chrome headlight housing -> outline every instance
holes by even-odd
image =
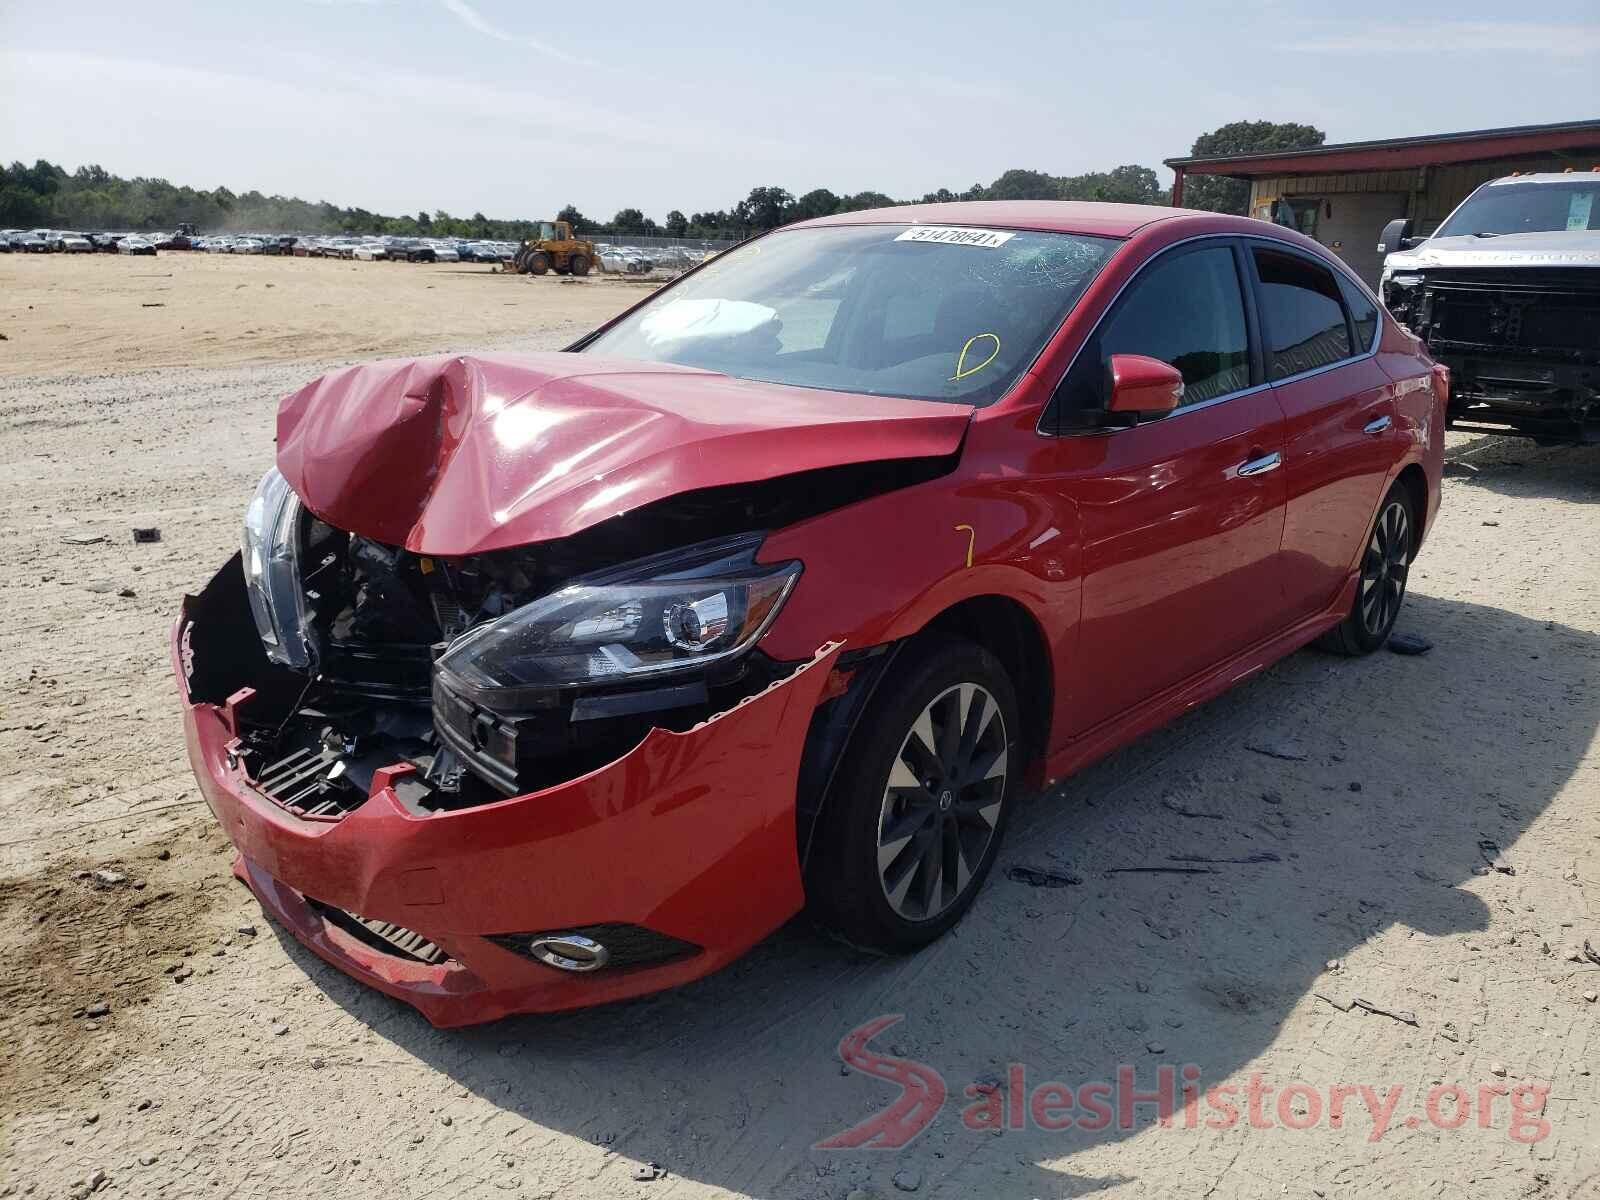
[[[456,638],[435,665],[446,684],[492,707],[509,710],[536,706],[554,690],[649,680],[699,670],[734,659],[751,648],[771,624],[802,571],[798,561],[758,565],[753,559],[762,539],[757,535],[722,539],[652,557],[581,579]]]
[[[245,585],[250,607],[268,659],[290,668],[303,669],[311,667],[314,652],[299,562],[303,508],[297,495],[275,467],[265,474],[245,512],[241,546]]]

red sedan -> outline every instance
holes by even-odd
[[[1447,376],[1336,257],[1297,233],[1252,220],[1152,207],[995,202],[886,209],[792,225],[716,258],[559,354],[429,357],[333,372],[283,402],[276,463],[246,511],[242,552],[183,607],[172,641],[192,762],[205,796],[238,850],[235,869],[272,915],[324,959],[449,1025],[609,1001],[681,983],[721,967],[803,908],[853,943],[894,951],[919,948],[957,922],[985,880],[1019,794],[1069,773],[1309,642],[1357,655],[1384,645],[1404,597],[1408,568],[1438,507]]]

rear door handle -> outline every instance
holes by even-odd
[[[1385,415],[1368,422],[1363,428],[1363,433],[1370,435],[1375,435],[1383,432],[1391,426],[1391,416]]]
[[[1249,477],[1270,472],[1280,467],[1282,459],[1280,452],[1274,451],[1263,456],[1248,460],[1235,469],[1238,477]]]

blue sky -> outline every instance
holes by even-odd
[[[1234,119],[1300,120],[1322,127],[1332,141],[1600,117],[1600,22],[1592,3],[1479,2],[1229,4],[1154,0],[1078,5],[1049,0],[987,7],[946,0],[899,6],[865,0],[719,6],[723,19],[699,20],[686,7],[614,1],[606,6],[501,0],[228,0],[145,4],[116,0],[0,0],[0,158],[83,163],[185,183],[290,194],[394,212],[434,209],[508,217],[547,215],[568,201],[599,217],[631,204],[654,216],[729,206],[756,184],[915,196],[943,185],[957,190],[1018,166],[1069,174],[1184,154],[1197,134]]]

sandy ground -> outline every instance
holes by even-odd
[[[581,279],[506,275],[485,264],[417,264],[174,252],[151,256],[0,254],[0,375],[115,372],[158,366],[221,365],[330,357],[377,357],[492,344],[556,329],[584,332],[636,301],[654,284],[597,274]]]
[[[865,958],[792,924],[727,971],[682,990],[622,1006],[446,1033],[330,969],[278,933],[228,873],[228,851],[189,779],[164,643],[178,601],[232,551],[247,494],[269,461],[275,400],[331,360],[383,349],[437,347],[451,328],[476,347],[517,329],[528,346],[556,346],[604,310],[605,290],[398,266],[206,261],[173,270],[171,297],[238,282],[375,281],[357,329],[298,311],[289,285],[241,289],[228,320],[258,332],[183,357],[181,338],[151,329],[139,370],[111,369],[114,315],[141,322],[133,274],[170,269],[166,259],[1,262],[10,379],[0,380],[0,921],[0,1195],[77,1196],[103,1171],[105,1193],[138,1196],[850,1197],[899,1195],[1013,1197],[1593,1197],[1600,1168],[1599,967],[1581,954],[1585,938],[1600,950],[1600,452],[1453,437],[1442,517],[1417,566],[1401,627],[1435,643],[1427,656],[1342,660],[1304,651],[1019,809],[990,886],[952,936],[910,959]],[[1113,1080],[1121,1063],[1149,1090],[1161,1063],[1198,1065],[1203,1088],[1262,1080],[1268,1123],[1162,1128],[1143,1105],[1127,1130],[968,1129],[961,1110],[1022,1068],[1027,1084]],[[899,1150],[813,1148],[896,1098],[895,1086],[840,1065],[839,1038],[880,1014],[904,1015],[872,1045],[938,1071],[950,1096],[926,1132]],[[1383,1135],[1356,1096],[1335,1129],[1326,1110],[1335,1084],[1401,1089]],[[1432,1086],[1463,1085],[1473,1109],[1453,1131],[1426,1119]],[[436,324],[421,307],[430,284],[470,304]],[[1042,889],[1006,877],[1020,865],[1078,881]],[[305,345],[291,364],[215,366],[292,352],[291,325]],[[1515,1131],[1509,1089],[1538,1084]],[[43,302],[50,310],[17,335],[15,310]],[[160,525],[160,544],[132,545],[133,525]],[[1485,841],[1515,874],[1488,867]],[[196,321],[221,321],[196,294]]]

